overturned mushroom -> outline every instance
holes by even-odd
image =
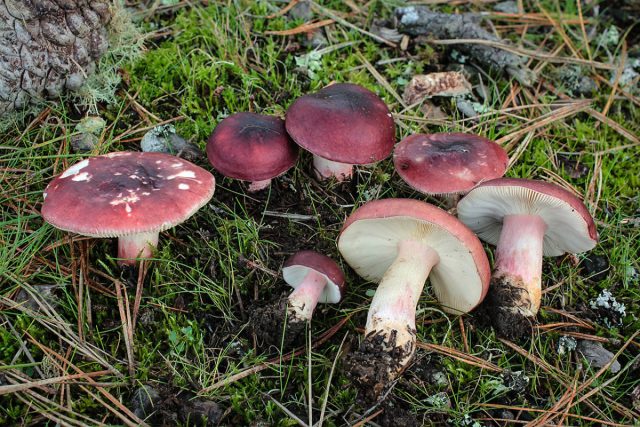
[[[282,272],[285,282],[295,290],[287,298],[257,309],[252,314],[251,322],[260,339],[270,344],[279,345],[282,339],[286,347],[292,343],[310,320],[318,303],[329,303],[334,304],[340,302],[345,290],[345,281],[343,272],[333,259],[314,251],[305,250],[298,252],[285,261]]]
[[[370,202],[359,208],[347,219],[338,240],[339,250],[349,265],[363,278],[379,283],[368,313],[364,340],[359,350],[350,357],[350,373],[369,401],[377,399],[389,383],[403,371],[415,353],[416,341],[415,313],[425,282],[429,277],[433,291],[445,311],[458,314],[469,312],[481,302],[487,291],[490,275],[489,263],[479,240],[465,225],[441,209],[420,201],[408,199],[385,199]]]
[[[526,179],[502,178],[485,182],[469,192],[458,204],[458,217],[484,240],[497,246],[495,266],[486,305],[492,322],[498,333],[510,339],[520,338],[530,330],[540,306],[541,296],[542,256],[562,256],[565,252],[578,253],[592,249],[597,243],[598,237],[593,219],[580,199],[568,191],[554,184]]]
[[[210,200],[214,193],[215,183],[214,177],[207,171],[189,162],[174,156],[158,153],[117,152],[81,160],[50,182],[45,191],[41,214],[46,221],[59,229],[93,237],[118,237],[118,256],[120,264],[134,265],[137,259],[150,257],[153,248],[157,245],[159,233],[185,221]]]

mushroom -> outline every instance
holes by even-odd
[[[209,138],[206,148],[208,159],[212,166],[225,176],[251,182],[247,191],[254,192],[267,188],[270,184],[272,179],[282,174],[295,165],[298,155],[298,148],[291,140],[287,134],[283,120],[277,117],[245,112],[234,114],[222,120],[217,126]]]
[[[485,241],[497,246],[495,263],[489,295],[486,304],[494,326],[499,334],[511,339],[520,338],[529,330],[540,307],[541,294],[542,256],[559,256],[566,252],[577,253],[590,250],[597,244],[598,236],[592,216],[580,199],[568,191],[554,184],[534,180],[511,178],[502,178],[485,182],[470,191],[458,204],[459,218]]]
[[[330,85],[313,94],[308,94],[297,99],[289,108],[286,114],[286,130],[297,144],[313,154],[313,162],[317,177],[324,180],[334,176],[339,182],[352,176],[353,164],[370,164],[385,159],[391,153],[395,140],[395,124],[387,106],[376,94],[358,85],[345,83]]]
[[[117,237],[119,264],[135,265],[137,258],[148,258],[157,243],[160,232],[183,222],[209,201],[214,192],[215,180],[211,173],[185,160],[162,153],[117,152],[85,159],[70,167],[50,182],[45,191],[41,214],[46,221],[59,229],[93,237]]]
[[[285,282],[295,290],[283,301],[276,302],[255,310],[252,316],[252,323],[256,331],[270,344],[280,344],[281,335],[273,334],[274,330],[282,330],[282,326],[286,324],[285,345],[293,342],[297,336],[311,319],[317,303],[330,303],[334,304],[340,302],[345,291],[346,286],[343,272],[333,259],[314,251],[304,250],[298,252],[287,259],[282,269],[282,274]]]
[[[424,194],[431,195],[452,195],[466,193],[481,182],[503,176],[508,163],[508,157],[504,149],[494,142],[478,135],[462,133],[437,133],[433,134],[416,134],[409,136],[395,146],[393,159],[396,170],[403,180],[413,188]]]
[[[387,385],[403,371],[415,353],[416,341],[416,309],[425,281],[429,277],[434,293],[446,312],[459,314],[469,312],[483,300],[489,285],[490,267],[482,245],[476,236],[462,223],[453,216],[434,206],[417,200],[405,199],[384,199],[369,202],[359,208],[346,220],[338,240],[338,248],[346,261],[362,278],[379,283],[369,309],[365,331],[365,339],[359,350],[351,359],[352,376],[370,398],[377,398]]]

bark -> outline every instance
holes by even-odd
[[[425,36],[435,39],[478,39],[501,42],[505,42],[480,26],[480,17],[471,13],[451,14],[433,12],[425,6],[409,6],[397,8],[395,12],[400,31],[413,36]],[[456,44],[456,49],[470,57],[481,65],[504,71],[525,85],[530,86],[535,80],[535,74],[526,66],[527,58],[494,47],[476,44]]]
[[[25,108],[28,104],[37,102],[45,98],[55,98],[65,90],[77,90],[94,70],[96,62],[108,48],[108,36],[106,27],[113,15],[109,0],[0,0],[0,117],[9,111]]]

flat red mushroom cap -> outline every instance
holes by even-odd
[[[45,191],[41,213],[44,219],[59,229],[93,237],[115,237],[153,231],[163,231],[184,221],[210,200],[215,190],[215,179],[211,173],[183,159],[163,153],[117,152],[81,160],[50,182]]]
[[[248,181],[260,181],[274,178],[282,174],[295,165],[298,155],[298,148],[288,136],[283,120],[277,117],[245,112],[234,114],[222,120],[217,126],[209,138],[206,149],[209,161],[214,168],[227,177]]]
[[[395,140],[395,124],[387,106],[376,94],[358,85],[352,84],[335,84],[324,88],[315,93],[300,97],[291,105],[286,115],[286,129],[296,143],[314,155],[336,162],[351,164],[370,164],[385,159],[391,153]]]
[[[421,134],[416,134],[403,139],[394,149],[394,164],[397,172],[411,187],[423,193],[432,195],[466,193],[481,182],[503,176],[508,163],[508,157],[505,151],[497,143],[477,135],[462,133],[438,133],[429,135]]]

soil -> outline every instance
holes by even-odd
[[[604,280],[608,277],[610,265],[608,260],[605,256],[593,254],[588,254],[582,261],[579,266],[581,275],[593,282],[600,282]]]
[[[218,425],[223,415],[223,411],[216,402],[203,398],[194,398],[194,395],[166,386],[153,387],[146,385],[141,387],[134,392],[130,406],[137,416],[146,420],[149,425],[158,426],[170,426],[181,425],[213,427]]]
[[[476,312],[476,317],[481,325],[492,325],[498,336],[514,341],[531,335],[531,331],[535,318],[511,311],[508,307],[522,306],[528,303],[529,299],[524,290],[513,286],[501,278],[492,278],[488,293],[484,301]]]
[[[306,325],[306,321],[291,316],[287,316],[287,306],[288,300],[287,296],[283,296],[277,300],[260,307],[257,306],[252,309],[250,316],[250,324],[255,334],[260,348],[264,343],[268,346],[272,346],[288,348],[301,344],[303,333]]]
[[[376,333],[366,337],[362,342],[357,350],[352,352],[346,357],[344,369],[347,377],[351,379],[358,390],[358,402],[364,406],[377,402],[402,371],[404,367],[399,361],[407,358],[409,354],[414,352],[414,348],[403,348],[395,346],[395,339],[391,338],[385,344],[385,336],[380,333]],[[388,351],[388,346],[393,348]]]

